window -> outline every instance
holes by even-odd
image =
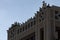
[[[44,18],[41,19],[44,20]]]
[[[41,16],[40,16],[41,18],[43,17]]]
[[[40,40],[44,40],[44,29],[42,27],[40,30]]]
[[[33,22],[31,22],[31,26],[33,26]]]
[[[44,14],[43,11],[42,14]]]
[[[25,39],[28,40],[30,39]]]
[[[60,13],[58,16],[60,17]]]
[[[35,40],[35,36],[33,36],[32,35],[31,40]]]
[[[20,28],[20,32],[22,32],[22,28]]]
[[[19,28],[17,31],[17,34],[19,34]]]
[[[14,35],[13,31],[11,31],[11,35],[10,36],[11,38],[15,36]]]
[[[33,40],[33,36],[32,35],[31,40]]]
[[[57,40],[60,40],[60,27],[57,27],[56,25],[56,32],[58,33],[58,37]]]
[[[25,27],[25,30],[27,30],[27,24]]]
[[[55,11],[55,14],[58,14],[58,11]]]
[[[23,30],[24,32],[24,28],[23,26]]]
[[[39,22],[41,22],[41,19],[39,19]]]
[[[28,25],[28,28],[30,28],[30,22]]]
[[[36,22],[34,19],[34,24],[35,26]]]
[[[55,19],[58,19],[58,16],[55,16]]]
[[[41,19],[44,20],[44,18],[45,17],[41,16]],[[41,20],[40,19],[40,21],[41,21]]]

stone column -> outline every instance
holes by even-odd
[[[35,32],[35,40],[40,40],[40,28],[37,26],[36,25]]]
[[[54,22],[54,18],[53,20],[54,16],[53,18],[51,16],[51,10],[48,8],[46,12],[46,15],[45,19],[46,17],[45,22],[44,33],[44,40],[54,40],[54,35],[55,29]],[[53,16],[55,15],[52,15]]]

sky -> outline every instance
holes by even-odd
[[[26,21],[30,18],[34,16],[34,12],[35,14],[37,10],[38,11],[41,6],[42,8],[42,2],[43,0],[0,0],[0,40],[7,40],[7,30],[11,27],[11,23],[12,24],[17,21],[17,22],[21,23]],[[47,4],[53,5],[60,6],[60,0],[52,0],[54,1],[50,0],[45,0],[43,1],[46,1]]]

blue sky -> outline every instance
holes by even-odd
[[[24,22],[31,17],[35,16],[34,15],[35,12],[36,14],[36,10],[37,12],[42,5],[42,0],[0,0],[0,40],[7,40],[7,31],[11,25],[12,24],[17,21],[17,22],[21,22],[20,23]],[[43,0],[47,2],[45,3],[48,3],[52,5],[60,6],[60,0]]]

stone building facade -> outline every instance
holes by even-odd
[[[13,23],[9,29],[8,31],[7,29],[8,36],[8,40],[60,40],[60,7],[56,6],[52,5],[54,6],[50,6],[49,4],[47,5],[43,0],[43,3],[42,8],[38,9],[40,10],[36,12],[38,13],[35,13],[35,15],[32,19],[32,17],[24,23],[21,24],[16,22],[14,24]]]

